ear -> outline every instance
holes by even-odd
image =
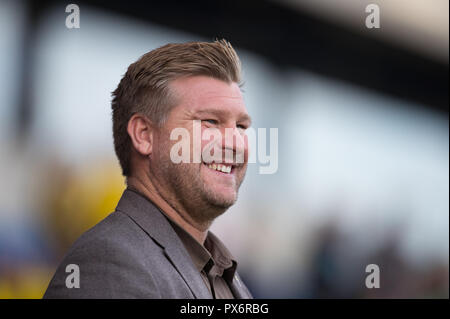
[[[128,122],[127,131],[129,135],[133,145],[136,151],[140,154],[144,156],[148,156],[152,153],[153,141],[153,128],[149,119],[141,114],[137,113],[132,116]]]

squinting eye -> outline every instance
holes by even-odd
[[[237,128],[245,130],[248,128],[244,125],[237,125]]]
[[[217,124],[217,120],[211,119],[206,119],[208,120],[204,120],[202,121],[207,122],[214,125]]]

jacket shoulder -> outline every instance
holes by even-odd
[[[108,216],[77,239],[63,259],[49,285],[43,298],[133,298],[137,297],[158,298],[160,294],[149,270],[148,259],[141,256],[144,249],[148,254],[162,254],[162,249],[130,218],[124,213],[117,211]],[[74,267],[78,268],[79,287],[68,288],[66,280],[76,280],[69,275]]]

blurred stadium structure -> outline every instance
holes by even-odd
[[[449,297],[449,151],[448,94],[449,2],[445,0],[401,0],[345,1],[317,0],[185,2],[162,1],[158,4],[141,1],[80,1],[81,29],[66,29],[66,3],[54,1],[0,1],[0,172],[2,179],[0,194],[0,298],[41,298],[59,260],[73,241],[83,232],[113,211],[124,185],[113,150],[110,114],[110,96],[129,64],[148,51],[169,42],[226,38],[235,46],[243,61],[247,107],[254,120],[253,127],[279,128],[279,169],[275,175],[258,175],[256,166],[250,166],[237,204],[215,222],[213,229],[238,257],[242,274],[256,297],[275,298],[394,298]],[[381,29],[365,29],[365,7],[368,3],[378,3],[381,10]],[[377,263],[381,271],[381,289],[365,288],[365,265]]]

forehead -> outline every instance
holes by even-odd
[[[236,83],[229,83],[216,79],[204,76],[194,76],[177,79],[171,82],[171,88],[174,92],[178,103],[176,107],[192,113],[203,112],[210,110],[219,111],[223,111],[227,113],[234,112],[243,113],[247,113],[241,91],[239,87]]]

